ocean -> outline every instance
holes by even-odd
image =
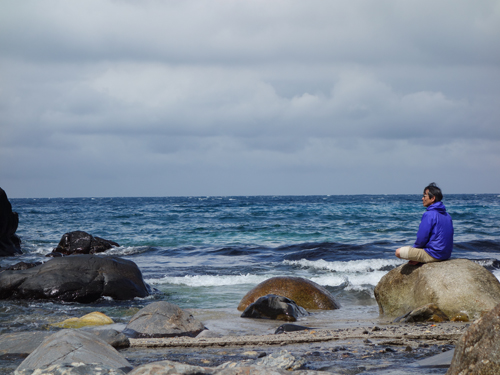
[[[22,238],[22,256],[0,258],[0,266],[4,267],[22,261],[47,261],[46,255],[55,248],[64,233],[79,230],[116,242],[121,245],[104,253],[129,259],[138,265],[146,282],[157,291],[151,297],[129,301],[114,301],[106,299],[87,305],[49,301],[0,301],[0,333],[45,329],[51,329],[50,324],[71,317],[78,317],[92,311],[103,311],[116,322],[126,323],[138,309],[155,300],[164,300],[189,310],[210,329],[226,334],[271,333],[281,323],[240,318],[236,308],[244,295],[260,282],[275,276],[297,276],[307,278],[329,289],[342,306],[338,311],[319,312],[297,323],[328,328],[342,325],[348,320],[358,319],[378,321],[378,307],[373,294],[374,288],[383,275],[404,262],[393,255],[397,247],[413,244],[421,216],[425,210],[420,195],[334,195],[330,196],[280,196],[190,197],[9,199],[14,209],[19,215],[18,235]],[[453,258],[468,258],[484,266],[500,279],[500,194],[446,195],[443,201],[453,219],[455,229]]]

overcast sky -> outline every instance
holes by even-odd
[[[304,0],[193,1],[105,0],[0,0],[0,186],[12,197],[171,196],[178,195],[393,194],[420,193],[429,182],[436,181],[445,193],[500,193],[500,0],[477,0],[407,1],[395,0],[351,1]]]

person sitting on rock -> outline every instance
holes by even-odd
[[[421,263],[433,262],[446,260],[450,258],[453,247],[453,238],[454,230],[451,216],[448,214],[444,205],[441,201],[443,197],[441,190],[435,183],[431,183],[424,189],[424,193],[422,198],[423,206],[427,208],[426,212],[423,214],[419,228],[416,241],[413,246],[405,246],[397,249],[395,253],[396,257],[409,260],[409,264],[414,265]]]

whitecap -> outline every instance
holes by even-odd
[[[257,284],[273,276],[263,275],[245,274],[247,275],[188,275],[180,277],[168,277],[168,276],[158,279],[147,279],[146,282],[152,285],[170,284],[175,285],[182,285],[194,287],[218,286],[248,284]]]
[[[345,261],[336,261],[332,262],[321,259],[316,261],[312,261],[304,259],[293,261],[287,260],[283,261],[284,264],[289,265],[298,266],[302,268],[306,268],[331,271],[336,272],[371,272],[375,270],[379,270],[386,267],[396,267],[404,263],[404,261],[397,259],[369,259]]]

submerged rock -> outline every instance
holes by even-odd
[[[302,369],[306,362],[304,358],[295,356],[286,350],[281,350],[279,351],[258,359],[252,360],[247,360],[236,362],[227,362],[218,366],[217,369],[226,369],[227,372],[216,372],[216,374],[231,373],[227,370],[238,368],[248,368],[255,369],[250,373],[254,374],[254,371],[260,371],[256,373],[266,374],[266,371],[277,370],[284,370],[293,373],[297,370]],[[243,371],[240,373],[248,373]]]
[[[0,256],[10,256],[22,254],[21,246],[21,240],[15,233],[18,227],[19,219],[17,213],[12,211],[12,207],[4,190],[0,187]]]
[[[285,297],[272,294],[269,294],[258,299],[247,307],[240,317],[266,319],[272,319],[288,321],[296,321],[297,318],[309,315],[309,313],[303,308],[299,306],[292,300]]]
[[[16,370],[16,374],[29,374],[29,370],[45,369],[48,367],[53,366],[77,363],[90,364],[95,364],[106,367],[108,369],[114,369],[128,372],[133,368],[128,361],[111,346],[103,341],[93,334],[78,330],[61,330],[45,339],[40,346],[23,361]]]
[[[380,314],[390,317],[395,317],[403,315],[424,305],[433,303],[448,317],[452,317],[463,312],[472,318],[477,318],[500,303],[500,283],[496,277],[485,268],[471,261],[464,259],[454,259],[448,261],[429,263],[417,266],[405,264],[390,271],[384,275],[375,288],[374,292],[379,308]]]
[[[155,338],[164,337],[187,336],[193,337],[197,335],[205,329],[204,325],[193,317],[192,315],[182,310],[176,305],[163,301],[152,303],[142,309],[133,316],[123,332],[128,336],[132,338]]]
[[[489,375],[500,374],[500,303],[492,310],[472,324],[457,342],[454,355],[449,369],[446,375],[459,375],[463,374],[472,375]]]
[[[72,231],[74,232],[65,233],[62,237],[57,247],[53,249],[53,253],[59,253],[64,255],[79,254],[93,254],[100,253],[115,247],[119,247],[120,245],[114,241],[103,239],[99,237],[95,237],[84,231]]]
[[[305,330],[309,330],[313,329],[309,327],[292,324],[282,324],[282,325],[278,327],[274,333],[275,334],[280,334],[288,332],[293,332]]]
[[[269,294],[273,294],[286,297],[294,301],[297,305],[309,310],[331,310],[340,308],[340,304],[336,301],[331,293],[323,287],[309,280],[298,277],[273,277],[259,284],[245,295],[238,306],[238,310],[243,311],[252,303],[259,298]]]
[[[134,370],[129,373],[129,375],[159,375],[176,374],[183,375],[181,374],[191,375],[214,374],[215,370],[212,368],[197,366],[190,365],[172,361],[167,360],[161,361],[145,364],[135,368]]]
[[[140,271],[136,264],[130,261],[116,257],[103,257],[92,255],[74,255],[76,256],[54,258],[41,265],[24,270],[13,270],[0,272],[0,299],[52,299],[73,302],[90,303],[104,296],[110,297],[117,300],[128,300],[138,297],[142,298],[149,295],[149,289],[143,279]]]

